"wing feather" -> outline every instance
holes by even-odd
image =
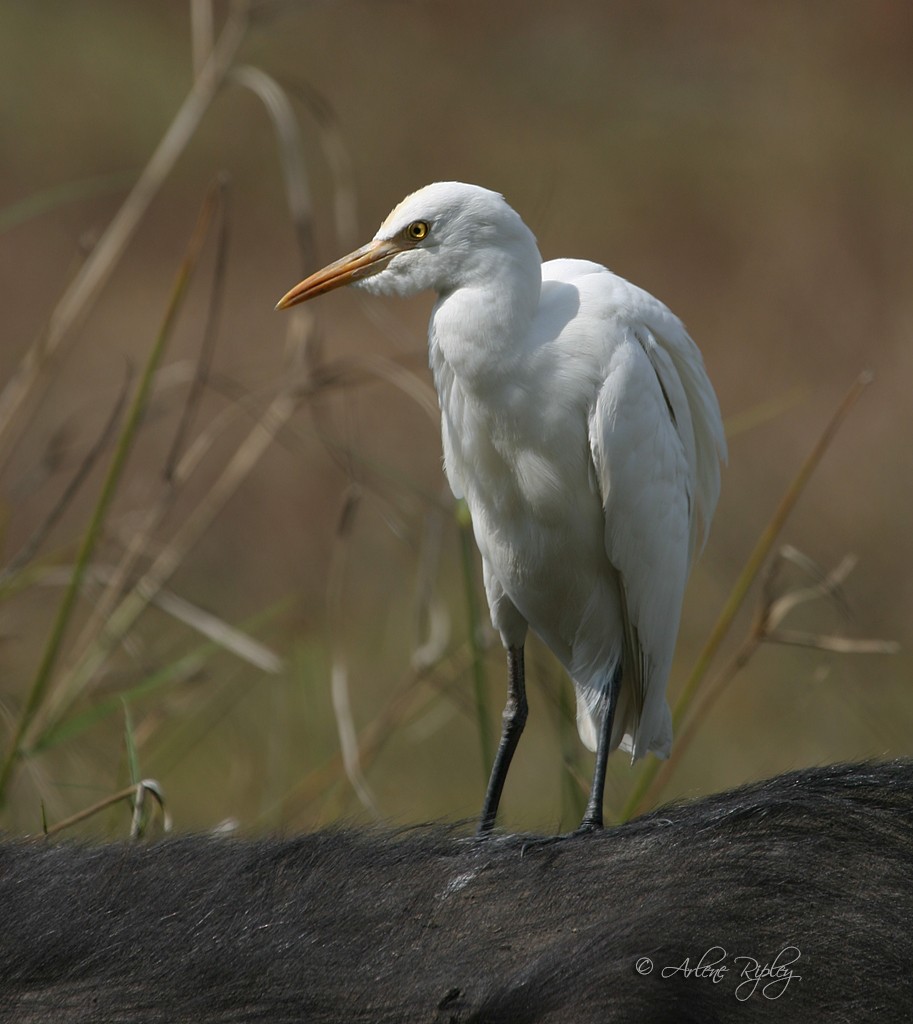
[[[611,352],[606,377],[589,418],[590,450],[605,514],[605,549],[620,578],[625,621],[625,683],[633,693],[632,720],[623,725],[633,737],[633,754],[637,758],[650,749],[667,754],[670,740],[665,690],[674,650],[692,545],[694,436],[687,397],[670,359],[650,335],[650,342],[632,328],[623,328],[620,342]]]

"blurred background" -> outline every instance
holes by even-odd
[[[913,6],[901,0],[737,4],[481,2],[44,2],[0,9],[0,295],[4,317],[0,361],[0,757],[5,763],[0,829],[35,833],[145,777],[157,780],[179,830],[210,828],[228,819],[247,830],[316,828],[331,822],[462,820],[478,813],[504,693],[503,652],[489,633],[476,556],[441,473],[440,439],[424,341],[431,296],[400,302],[341,292],[282,316],[272,306],[303,274],[364,242],[403,195],[436,179],[460,179],[500,190],[536,233],[543,255],[595,259],[656,294],[683,318],[702,350],[728,425],[731,458],[709,544],[689,584],[670,694],[676,699],[755,543],[841,399],[863,369],[875,375],[829,447],[777,540],[821,567],[787,563],[776,576],[775,595],[806,586],[853,554],[858,561],[835,597],[796,606],[781,626],[816,637],[899,641],[897,654],[762,643],[732,679],[726,667],[748,636],[763,590],[756,580],[698,692],[721,694],[699,717],[694,741],[639,804],[710,792],[800,765],[913,754],[910,642],[913,493]],[[574,825],[592,765],[575,735],[570,687],[548,652],[534,640],[527,649],[531,717],[501,804],[507,828],[550,830]],[[205,197],[218,179],[217,202],[174,322],[165,317]],[[649,766],[612,758],[606,812],[621,814]],[[125,835],[130,810],[118,806],[77,826],[94,834]],[[151,390],[133,431],[129,414],[147,372]],[[157,337],[168,345],[152,366]]]

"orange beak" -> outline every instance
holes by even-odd
[[[276,305],[277,310],[285,309],[339,287],[369,276],[382,270],[395,255],[403,250],[403,246],[391,240],[375,240],[323,268],[301,282],[284,295]]]

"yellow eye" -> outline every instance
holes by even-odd
[[[424,221],[414,221],[405,230],[406,237],[414,241],[419,241],[425,238],[429,231],[429,224]]]

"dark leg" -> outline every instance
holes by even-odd
[[[490,832],[494,825],[503,788],[514,753],[526,722],[528,710],[525,690],[524,655],[522,647],[512,647],[507,650],[508,670],[508,686],[507,699],[502,718],[502,733],[498,749],[491,772],[478,828],[477,835],[482,836]]]
[[[598,739],[595,767],[589,799],[578,833],[603,829],[603,802],[607,763],[614,718],[620,686],[622,672],[620,664],[614,673],[609,687],[608,704]]]

